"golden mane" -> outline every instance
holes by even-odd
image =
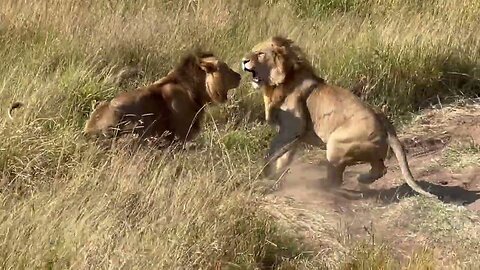
[[[295,72],[302,71],[310,73],[318,77],[315,70],[308,59],[307,55],[305,54],[303,50],[290,39],[286,38],[282,36],[273,36],[270,41],[271,46],[279,47],[280,48],[284,48],[284,52],[282,54],[284,58],[292,68],[291,72]],[[324,80],[319,78],[317,79]]]

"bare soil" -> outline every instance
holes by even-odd
[[[385,176],[369,186],[361,186],[356,179],[359,173],[369,171],[368,165],[363,164],[347,168],[344,184],[340,190],[324,189],[320,184],[326,178],[325,152],[317,149],[309,149],[300,154],[292,164],[289,171],[281,178],[272,192],[265,197],[265,207],[276,217],[317,247],[316,249],[332,257],[332,262],[341,258],[342,254],[341,249],[351,238],[375,241],[374,237],[397,248],[399,257],[408,259],[413,250],[429,245],[439,250],[436,254],[438,260],[448,261],[448,251],[442,251],[441,242],[433,242],[429,234],[414,230],[409,225],[409,220],[420,218],[407,214],[397,215],[393,212],[406,208],[410,197],[415,195],[405,183],[394,156],[387,161],[388,172]],[[400,137],[408,152],[408,159],[413,175],[422,187],[439,197],[445,207],[456,207],[465,208],[469,211],[480,211],[480,164],[471,164],[464,168],[452,169],[444,165],[444,153],[451,144],[480,144],[480,104],[477,100],[445,108],[433,109],[424,112],[403,130],[399,131]],[[429,202],[425,200],[428,209]],[[477,228],[480,232],[480,222]]]

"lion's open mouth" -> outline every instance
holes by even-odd
[[[252,80],[253,82],[258,84],[259,82],[260,84],[261,80],[257,75],[257,72],[256,71],[252,69],[244,68],[244,70],[252,74]]]

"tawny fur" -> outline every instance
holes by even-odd
[[[194,138],[199,132],[204,107],[208,104],[220,104],[227,101],[228,90],[238,87],[241,77],[223,62],[219,60],[211,53],[197,52],[185,56],[178,65],[165,76],[150,85],[120,94],[110,101],[103,101],[95,108],[85,126],[84,133],[88,136],[102,136],[111,137],[130,133],[138,135],[142,138],[157,137],[167,134],[166,139],[170,141],[175,139],[185,142]]]
[[[267,156],[267,163],[265,173],[268,176],[288,166],[300,141],[323,148],[326,152],[328,164],[327,169],[327,177],[331,185],[338,186],[342,184],[344,171],[347,166],[359,163],[371,163],[371,171],[360,175],[357,180],[364,184],[369,184],[382,177],[387,171],[384,162],[390,147],[397,159],[403,175],[408,185],[417,192],[429,197],[436,197],[423,190],[415,181],[410,171],[404,150],[396,134],[395,129],[382,111],[371,108],[350,91],[327,83],[317,75],[300,48],[290,40],[282,37],[273,37],[255,46],[242,61],[243,69],[251,73],[255,84],[262,89],[264,96],[266,118],[269,122],[278,126],[279,132],[271,143]]]

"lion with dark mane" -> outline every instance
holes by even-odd
[[[384,162],[390,147],[397,159],[403,175],[408,185],[417,192],[428,197],[436,197],[421,188],[415,181],[411,173],[403,147],[396,134],[395,128],[380,110],[375,110],[364,103],[350,91],[327,83],[317,75],[300,48],[288,39],[276,36],[269,39],[255,46],[242,61],[242,69],[252,74],[252,82],[256,88],[261,88],[264,96],[265,110],[265,116],[267,121],[278,126],[278,133],[271,143],[268,153],[264,173],[268,176],[279,171],[289,165],[299,142],[303,141],[309,144],[320,147],[326,150],[327,166],[327,177],[331,185],[339,187],[342,183],[344,171],[347,166],[359,163],[368,163],[372,166],[369,172],[358,176],[358,182],[365,184],[370,184],[383,176],[387,171]]]
[[[184,56],[180,63],[164,77],[150,85],[136,89],[132,91],[123,92],[110,101],[103,101],[95,108],[85,126],[84,132],[88,137],[95,136],[111,137],[131,133],[142,139],[154,137],[164,137],[171,142],[175,140],[185,142],[194,138],[200,131],[200,123],[204,109],[207,104],[221,104],[227,101],[228,90],[238,87],[242,76],[234,71],[225,63],[218,59],[211,53],[198,51]]]

